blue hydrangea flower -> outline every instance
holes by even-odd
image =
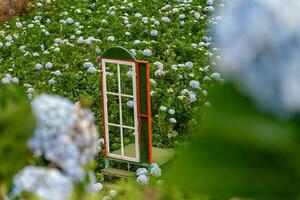
[[[158,31],[156,30],[152,30],[150,34],[151,34],[152,37],[157,37],[158,35]]]
[[[147,57],[151,56],[152,55],[152,51],[150,49],[146,49],[143,51],[143,55]]]
[[[62,174],[59,170],[55,169],[50,169],[39,167],[32,166],[28,166],[23,169],[15,176],[13,180],[13,184],[12,197],[17,197],[23,192],[28,191],[33,193],[39,197],[45,200],[52,200],[54,199],[59,200],[63,200],[68,199],[71,195],[73,191],[73,182],[71,178],[67,176]]]
[[[39,70],[43,68],[43,65],[39,63],[38,62],[35,66],[35,69]]]
[[[145,168],[138,168],[136,172],[136,176],[145,175],[147,176],[148,174],[148,170]]]
[[[130,49],[130,53],[132,56],[136,56],[136,50],[134,49]]]
[[[193,68],[193,63],[189,61],[185,63],[185,67],[189,68],[189,69]]]
[[[150,173],[152,176],[159,177],[161,176],[161,170],[159,166],[155,163],[153,163],[152,165],[151,163],[151,168]]]
[[[180,14],[179,17],[180,20],[184,20],[186,17],[186,15],[184,14]]]
[[[65,20],[67,24],[73,24],[74,22],[74,20],[73,19],[69,17],[70,18],[68,18]]]
[[[85,62],[83,65],[84,67],[89,68],[94,67],[93,63],[91,62]]]
[[[87,71],[90,73],[96,73],[97,71],[98,70],[94,67],[89,67]]]
[[[98,142],[98,134],[97,129],[94,123],[94,117],[90,112],[81,108],[79,104],[74,104],[65,98],[58,96],[41,95],[32,101],[32,109],[37,121],[37,125],[34,136],[29,142],[30,148],[38,155],[43,155],[47,160],[52,162],[59,166],[61,169],[75,181],[83,181],[85,176],[85,171],[83,166],[87,164],[89,160],[93,159],[99,149]]]
[[[162,17],[162,19],[161,20],[166,23],[169,23],[171,21],[170,18],[166,17]]]
[[[53,66],[54,65],[50,62],[47,62],[45,66],[46,69],[51,69]]]
[[[196,101],[197,100],[197,96],[196,93],[195,93],[191,91],[189,91],[188,94],[189,98],[189,102],[192,103]]]
[[[193,80],[192,79],[189,83],[189,86],[194,89],[199,89],[200,88],[200,84],[199,81]]]

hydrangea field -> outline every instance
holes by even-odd
[[[240,0],[33,0],[28,2],[25,13],[18,14],[11,19],[0,23],[0,200],[69,200],[156,199],[231,200],[300,199],[300,142],[299,138],[300,120],[300,69],[299,65],[300,39],[299,35],[300,5],[299,0],[254,0],[250,1]],[[123,150],[134,142],[135,148],[143,146],[144,137],[141,133],[151,132],[150,123],[145,124],[142,118],[149,118],[148,113],[137,112],[136,93],[142,98],[139,82],[133,89],[121,86],[120,79],[133,85],[139,75],[134,68],[121,67],[128,65],[121,62],[107,64],[102,58],[103,68],[98,60],[110,47],[123,47],[140,62],[147,61],[150,65],[150,88],[152,123],[152,141],[148,133],[147,154],[149,163],[142,163],[139,156],[145,152],[134,152],[138,159],[127,160]],[[174,156],[164,162],[151,162],[150,142],[158,153],[171,151]],[[107,138],[104,130],[110,126],[118,127],[114,139]],[[120,152],[126,162],[110,157],[110,150]],[[118,122],[105,121],[105,105],[109,105],[110,119]],[[118,96],[113,103],[108,103],[106,92]],[[122,131],[126,129],[134,129],[134,134],[125,138]],[[117,66],[115,70],[110,64]]]
[[[93,2],[88,0],[72,1],[46,0],[33,2],[29,5],[33,11],[23,16],[19,16],[10,21],[3,23],[0,27],[0,76],[3,84],[17,84],[26,88],[29,99],[42,93],[48,93],[61,95],[75,102],[85,99],[95,114],[100,133],[102,129],[100,121],[101,117],[100,68],[97,59],[103,51],[112,46],[122,46],[130,51],[137,59],[150,61],[151,65],[151,86],[154,139],[156,146],[173,146],[187,134],[187,124],[192,119],[193,108],[202,105],[210,106],[206,96],[208,95],[207,86],[216,80],[221,80],[220,75],[212,70],[212,65],[209,60],[217,49],[211,48],[211,37],[209,32],[205,27],[209,24],[218,23],[219,18],[211,15],[214,10],[214,1],[154,1],[100,1]]]

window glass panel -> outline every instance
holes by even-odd
[[[108,128],[109,138],[109,143],[110,153],[112,154],[121,155],[121,137],[120,130],[122,130],[118,127],[113,126],[109,126]]]
[[[133,81],[132,77],[133,75],[133,71],[132,66],[126,65],[120,65],[121,85],[121,92],[122,94],[133,95]]]
[[[134,103],[133,98],[123,97],[122,98],[122,117],[123,125],[127,126],[134,127]]]
[[[111,92],[118,93],[118,71],[117,64],[110,63],[106,63],[105,65],[106,73],[106,82],[107,92]]]
[[[114,95],[111,95],[107,94],[107,105],[108,119],[108,123],[119,124],[120,124],[120,120],[119,105],[119,97]]]
[[[136,157],[135,139],[135,130],[127,129],[128,128],[123,128],[123,134],[124,152],[124,156],[134,158]]]

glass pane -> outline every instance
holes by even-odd
[[[123,125],[127,126],[134,127],[134,103],[133,98],[122,97],[122,115]]]
[[[135,131],[130,129],[123,128],[123,136],[124,140],[123,138],[124,148],[124,156],[134,158],[136,157],[135,140]]]
[[[108,127],[109,139],[109,143],[110,153],[112,154],[121,155],[121,137],[120,130],[122,130],[118,127],[110,126]]]
[[[118,75],[117,64],[107,63],[106,64],[106,82],[107,92],[111,92],[118,93]]]
[[[132,78],[133,74],[132,67],[128,65],[120,65],[121,81],[121,92],[122,94],[133,95],[133,80]]]
[[[120,120],[119,107],[119,97],[114,95],[109,95],[108,93],[107,98],[107,103],[108,119],[108,123],[119,124],[120,124]]]

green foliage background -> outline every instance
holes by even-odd
[[[300,162],[299,157],[300,153],[299,120],[293,119],[288,121],[279,120],[261,112],[252,102],[250,99],[241,94],[230,84],[225,85],[214,90],[211,100],[213,107],[208,112],[206,121],[198,120],[198,125],[194,131],[194,138],[173,168],[169,175],[169,182],[179,186],[184,191],[191,194],[205,194],[210,196],[214,199],[228,199],[235,196],[260,200],[271,199],[297,199],[300,195]]]

